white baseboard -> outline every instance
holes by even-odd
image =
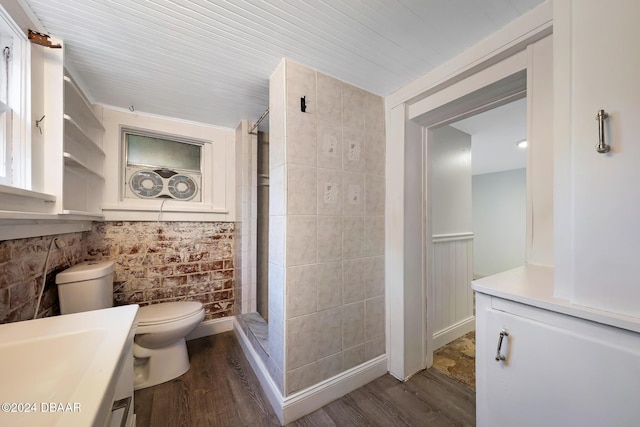
[[[284,399],[283,416],[285,424],[292,422],[306,415],[311,413],[329,403],[340,398],[354,390],[380,377],[388,372],[387,365],[387,356],[383,355],[378,357],[329,379],[315,385],[309,388],[296,393]]]
[[[433,350],[436,350],[456,339],[475,329],[475,316],[472,316],[451,326],[435,333],[433,337]]]
[[[234,320],[234,331],[240,343],[242,348],[279,420],[282,426],[292,422],[312,412],[387,373],[387,356],[383,355],[306,389],[284,398],[271,378],[266,367],[251,345],[238,323]]]
[[[186,336],[187,341],[221,333],[226,332],[233,330],[234,315],[233,316],[215,319],[211,319],[203,322],[194,329],[191,333]]]

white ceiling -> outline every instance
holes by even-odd
[[[121,108],[132,106],[139,111],[234,128],[241,119],[256,120],[268,106],[268,78],[282,58],[289,58],[376,94],[387,95],[466,49],[539,4],[543,0],[287,0],[24,0],[43,24],[45,31],[65,41],[65,61],[68,68],[93,101]]]
[[[517,142],[526,139],[526,98],[524,98],[454,123],[450,125],[472,136],[472,174],[474,175],[522,168],[526,168],[526,149],[516,147]]]

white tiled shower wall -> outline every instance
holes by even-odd
[[[384,111],[382,98],[286,59],[273,74],[270,84],[270,242],[269,312],[270,354],[278,375],[285,373],[285,395],[317,383],[383,354],[385,350],[384,323],[384,162]],[[306,111],[301,111],[301,97],[305,97]]]

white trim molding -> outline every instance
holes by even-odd
[[[433,347],[434,351],[460,337],[474,330],[475,328],[475,315],[468,318],[435,333],[433,337]]]
[[[382,355],[320,383],[285,398],[283,411],[285,424],[286,424],[306,415],[374,380],[387,373],[387,359],[386,355]]]
[[[252,346],[238,322],[234,318],[233,329],[242,349],[257,377],[281,424],[284,425],[292,422],[312,412],[387,373],[387,356],[383,355],[362,364],[315,385],[286,397],[283,396],[270,376],[267,368]]]
[[[552,31],[553,18],[552,1],[547,1],[511,22],[504,27],[440,66],[387,96],[386,101],[389,108],[404,104],[410,104],[443,88],[455,83],[516,53],[526,49],[526,46],[549,35]]]

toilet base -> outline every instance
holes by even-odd
[[[134,390],[138,390],[160,384],[176,378],[187,372],[190,366],[185,339],[182,338],[174,343],[164,347],[155,349],[149,349],[139,346],[134,341]]]

